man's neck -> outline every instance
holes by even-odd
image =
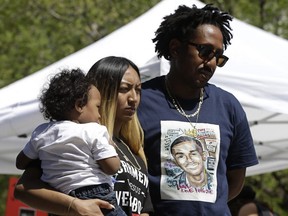
[[[207,184],[207,180],[206,176],[204,172],[203,171],[200,175],[196,176],[191,176],[186,174],[186,178],[190,185],[193,186],[198,187],[202,187]]]
[[[179,78],[174,76],[171,74],[167,74],[165,79],[166,79],[167,88],[168,88],[172,95],[172,96],[177,97],[184,99],[192,99],[199,98],[200,96],[201,88],[194,88],[188,85],[180,79]]]

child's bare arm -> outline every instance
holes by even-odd
[[[115,174],[119,169],[120,167],[120,158],[119,160],[118,156],[113,156],[115,157],[112,157],[96,161],[99,163],[99,164],[101,168],[106,174],[111,175]]]

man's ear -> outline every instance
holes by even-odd
[[[207,151],[203,151],[202,154],[202,160],[205,161],[206,161],[208,156],[209,156]]]
[[[181,42],[177,39],[172,39],[169,44],[169,48],[170,54],[172,58],[177,58],[179,53],[180,49]]]
[[[171,155],[171,162],[175,164],[173,165],[179,166],[179,165],[175,159],[173,155]]]
[[[81,100],[79,99],[77,99],[75,103],[75,107],[74,105],[75,110],[79,113],[82,113],[83,111],[83,106],[81,106]]]

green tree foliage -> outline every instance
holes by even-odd
[[[37,0],[20,0],[14,1],[4,0],[0,0],[0,39],[1,43],[0,48],[0,88],[12,82],[30,74],[94,42],[135,18],[156,4],[160,0],[127,0],[123,1],[115,0]]]
[[[288,170],[282,170],[284,171],[279,171],[265,174],[248,177],[246,179],[246,184],[252,186],[254,189],[256,193],[256,197],[257,199],[266,203],[279,215],[287,215],[288,209],[288,184],[287,186],[288,178]]]
[[[208,3],[212,3],[220,8],[224,11],[227,11],[235,17],[245,22],[253,25],[263,29],[281,37],[288,39],[288,0],[272,0],[274,1],[268,0],[237,0],[202,0],[202,2]]]
[[[5,214],[7,198],[7,194],[9,183],[9,178],[15,176],[6,175],[0,175],[0,192],[1,190],[0,195],[0,215],[2,216],[2,215],[4,216]],[[19,177],[20,176],[16,176],[15,177]]]

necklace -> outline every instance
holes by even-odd
[[[123,156],[126,161],[130,163],[133,167],[139,170],[141,169],[141,167],[138,162],[134,155],[131,151],[129,147],[119,138],[115,137],[115,139],[123,145],[128,151],[131,156],[131,159],[133,156],[133,161],[134,159],[135,163],[132,162],[123,151],[119,148],[117,144],[115,145],[116,147]]]
[[[173,97],[169,90],[168,84],[168,80],[166,75],[165,80],[165,87],[170,98],[171,99],[174,106],[179,113],[186,118],[192,127],[192,131],[188,131],[188,134],[194,136],[192,137],[197,137],[197,130],[196,126],[198,122],[199,115],[203,101],[204,97],[204,90],[202,87],[200,93],[200,98],[197,110],[194,113],[190,114],[186,114],[184,110],[181,106],[177,99]],[[195,117],[196,115],[196,120],[194,126],[192,123],[189,118],[191,117]]]
[[[186,114],[185,112],[176,98],[173,97],[169,90],[167,76],[165,79],[165,86],[169,96],[172,101],[173,104],[179,113],[187,118],[194,117],[199,114],[203,101],[204,95],[203,87],[202,89],[201,87],[200,98],[199,104],[197,109],[194,113],[190,114]]]

